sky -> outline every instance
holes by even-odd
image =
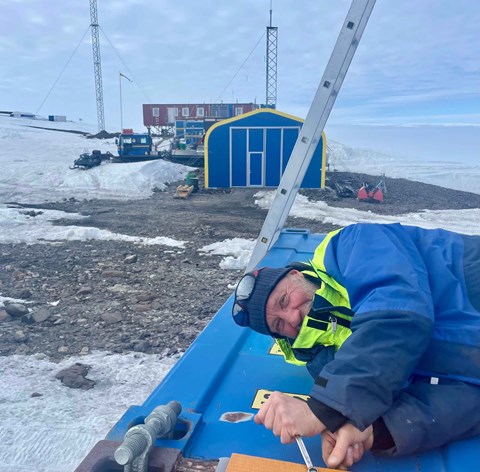
[[[102,439],[129,406],[141,404],[163,378],[178,359],[137,353],[119,355],[106,352],[93,352],[83,356],[67,357],[58,365],[42,354],[0,357],[0,472],[62,472],[74,470],[95,444]],[[87,171],[68,169],[83,148],[98,148],[114,152],[114,140],[88,140],[84,136],[26,127],[30,120],[0,117],[0,169],[0,244],[57,244],[60,251],[62,241],[124,240],[139,244],[156,244],[159,251],[181,253],[192,241],[177,241],[167,234],[152,238],[141,238],[134,234],[119,234],[93,227],[76,227],[73,221],[89,216],[37,208],[42,213],[34,217],[27,215],[28,204],[57,201],[72,196],[105,199],[146,198],[166,183],[177,180],[191,169],[162,161],[122,164],[105,163]],[[480,166],[468,159],[455,163],[440,160],[420,162],[331,141],[329,145],[333,166],[347,166],[352,171],[369,172],[383,168],[388,176],[400,176],[454,188],[463,187],[480,194]],[[291,215],[341,225],[363,221],[372,222],[399,222],[427,227],[441,227],[471,234],[480,234],[480,209],[461,210],[427,211],[396,216],[377,215],[372,207],[368,212],[345,208],[332,208],[323,202],[310,202],[300,195],[291,210]],[[195,248],[200,257],[218,257],[219,267],[225,270],[242,269],[247,265],[255,241],[233,238]],[[92,365],[87,377],[98,382],[90,391],[73,390],[63,386],[54,377],[56,372],[76,362]],[[269,208],[274,191],[260,191],[253,198],[258,207]],[[447,128],[452,141],[462,144],[459,128]],[[399,150],[405,135],[405,128],[398,128],[394,149]],[[0,307],[13,299],[0,288]],[[68,124],[52,123],[59,129],[72,127]],[[92,127],[77,123],[74,127],[88,130]],[[14,200],[25,205],[13,205]],[[62,300],[51,301],[61,304]]]
[[[134,0],[98,0],[98,13],[106,129],[113,132],[121,129],[119,72],[129,77],[133,82],[122,79],[123,126],[143,131],[142,103],[229,102],[265,102],[265,28],[269,21],[270,0],[253,0],[185,2]],[[343,125],[463,126],[480,125],[480,3],[476,0],[380,0],[376,4],[328,123]],[[43,115],[66,115],[68,119],[97,125],[89,8],[89,1],[0,0],[0,29],[2,33],[0,40],[0,110],[33,112]],[[278,27],[278,68],[277,109],[304,118],[307,113],[351,1],[273,0],[273,25]]]

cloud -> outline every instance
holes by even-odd
[[[226,86],[221,98],[226,101],[265,101],[265,37],[232,82],[226,87],[265,30],[269,20],[269,1],[241,0],[227,3],[209,0],[184,4],[138,0],[104,0],[97,5],[101,29],[112,42],[116,52],[101,35],[102,69],[106,123],[118,123],[118,72],[127,66],[143,90],[131,87],[125,90],[124,114],[135,120],[135,128],[142,128],[142,102],[211,101],[216,99]],[[445,97],[450,99],[449,112],[455,104],[460,121],[462,113],[471,114],[468,104],[480,99],[480,56],[480,13],[476,0],[425,0],[421,2],[385,0],[376,4],[343,86],[336,106],[348,110],[355,108],[355,116],[364,120],[393,115],[407,116],[407,107],[420,109],[428,105],[422,114],[438,122]],[[32,91],[13,89],[3,106],[16,109],[31,109],[40,104],[91,22],[88,2],[72,2],[66,10],[60,0],[51,0],[47,6],[38,0],[16,1],[3,1],[0,27],[4,33],[0,43],[0,61],[4,66],[0,88],[5,88],[6,81],[28,75],[32,84]],[[282,111],[294,113],[298,110],[308,110],[350,5],[350,0],[338,0],[328,5],[306,0],[275,0],[273,12],[273,24],[278,27],[278,106]],[[54,108],[56,113],[97,123],[90,32],[68,66],[61,83],[66,87],[53,90],[42,111],[47,114]],[[17,18],[15,25],[7,18]]]

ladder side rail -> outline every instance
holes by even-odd
[[[376,0],[353,0],[344,23],[342,27],[311,106],[293,149],[287,166],[278,186],[274,200],[268,213],[245,272],[253,270],[276,241],[287,218],[316,148],[321,138],[324,127],[335,101],[368,21]]]

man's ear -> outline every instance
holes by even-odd
[[[288,274],[288,276],[297,277],[303,277],[303,274],[299,271],[295,269],[292,269]]]

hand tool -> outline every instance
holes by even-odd
[[[302,436],[295,436],[295,439],[299,448],[303,458],[307,467],[307,472],[318,472],[318,468],[314,467],[309,455],[302,438],[300,437]]]

